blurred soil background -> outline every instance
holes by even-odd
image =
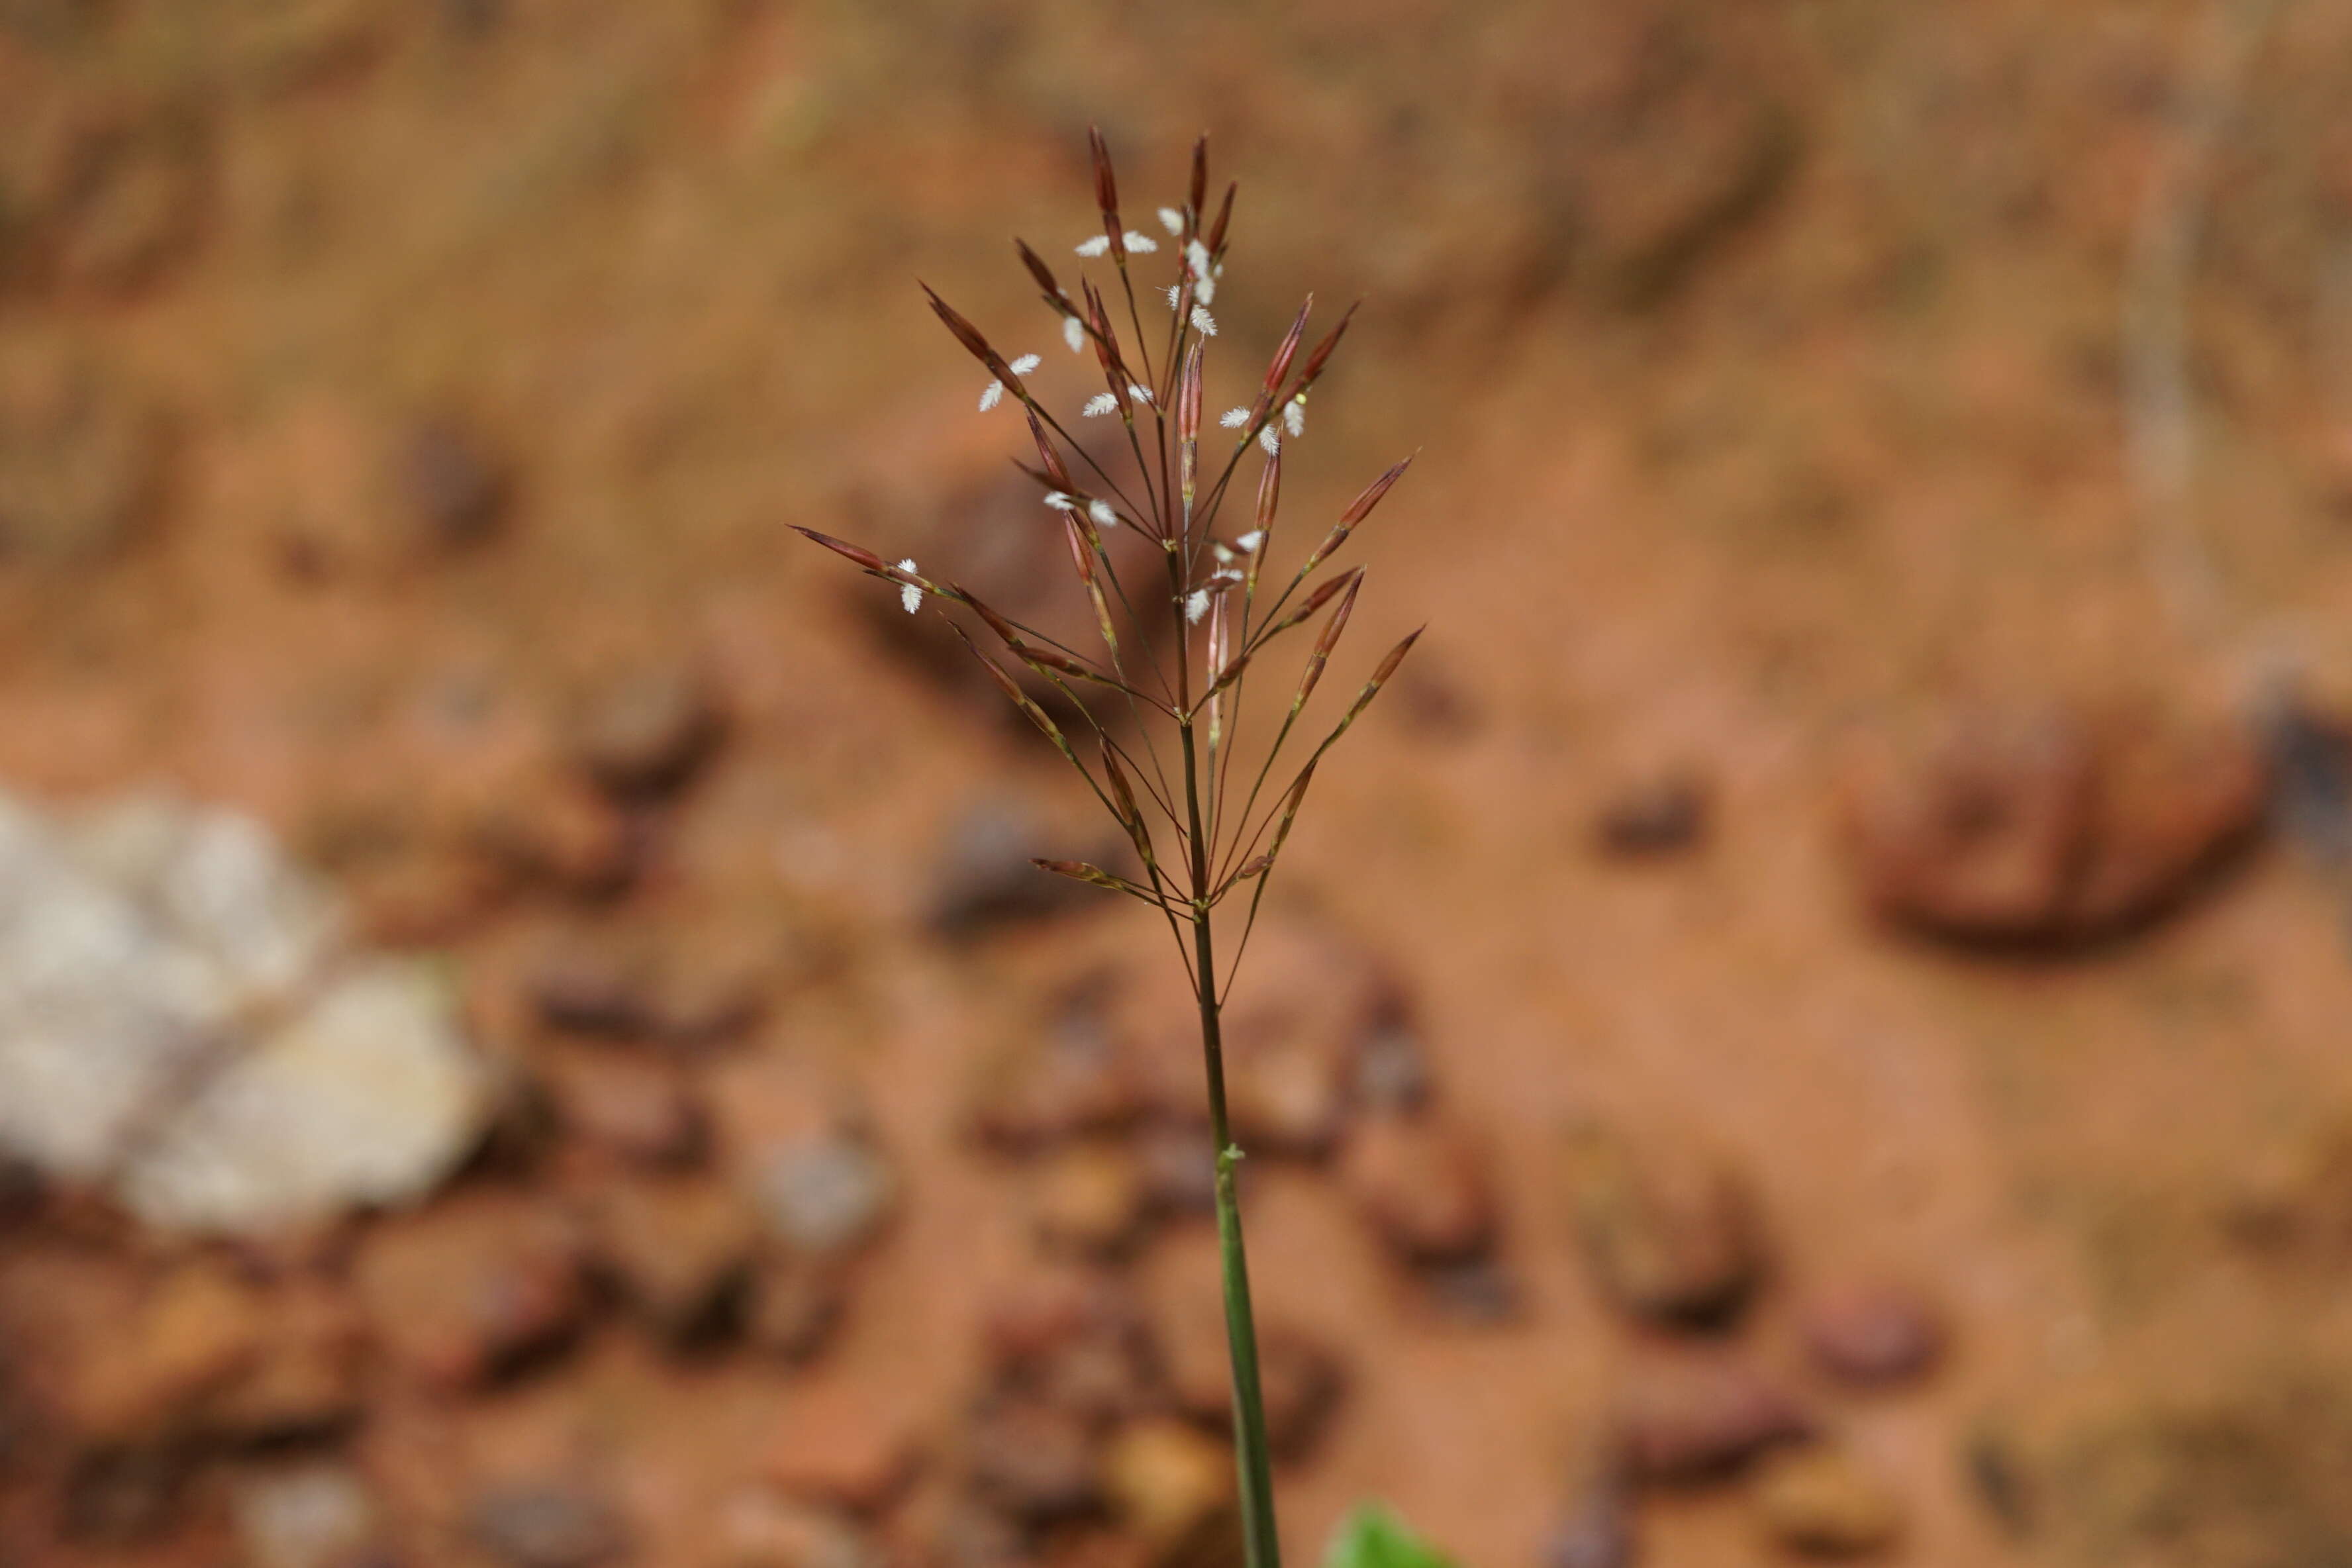
[[[1061,590],[1061,542],[1006,462],[1021,427],[920,304],[926,279],[1073,406],[1092,390],[1013,259],[1013,233],[1075,274],[1090,121],[1118,152],[1130,223],[1177,199],[1192,136],[1242,188],[1213,365],[1244,388],[1305,291],[1368,301],[1289,456],[1288,516],[1318,520],[1405,450],[1422,458],[1367,529],[1358,657],[1427,619],[1414,663],[1318,782],[1234,1007],[1235,1068],[1289,1552],[1305,1562],[1357,1499],[1381,1496],[1465,1564],[1739,1564],[1804,1558],[2279,1568],[2352,1561],[2352,983],[2344,874],[2352,832],[2352,7],[2328,4],[1308,4],[1285,7],[509,0],[0,0],[0,1563],[274,1568],[1212,1564],[1233,1555],[1205,1156],[1180,974],[1150,921],[1042,888],[1024,858],[1098,842],[1072,780],[866,581],[785,532],[802,522],[1040,601]]]

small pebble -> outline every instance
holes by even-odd
[[[1880,1386],[1912,1382],[1930,1370],[1942,1352],[1946,1334],[1937,1313],[1922,1297],[1898,1285],[1856,1282],[1818,1293],[1799,1310],[1799,1331],[1814,1363],[1831,1375],[1856,1385]]]
[[[1342,1163],[1341,1181],[1361,1215],[1399,1259],[1418,1266],[1461,1262],[1482,1256],[1493,1244],[1499,1227],[1499,1215],[1480,1145],[1465,1131],[1431,1118],[1388,1116],[1365,1119],[1351,1133]]]
[[[377,1509],[360,1474],[344,1465],[319,1463],[251,1477],[236,1486],[231,1496],[231,1510],[248,1568],[358,1568],[377,1533]]]
[[[1683,1326],[1720,1324],[1738,1312],[1762,1273],[1763,1258],[1753,1199],[1729,1169],[1697,1142],[1663,1129],[1633,1133],[1595,1122],[1570,1128],[1563,1150],[1569,1195],[1589,1266],[1605,1294],[1622,1310],[1636,1317]]]
[[[1034,1172],[1030,1191],[1033,1222],[1039,1242],[1049,1249],[1090,1256],[1112,1256],[1124,1250],[1138,1236],[1147,1214],[1147,1192],[1141,1167],[1130,1150],[1115,1142],[1085,1142],[1067,1146],[1048,1156]]]
[[[1691,848],[1706,837],[1710,800],[1705,781],[1693,773],[1672,773],[1631,785],[1601,808],[1592,831],[1598,849],[1621,860],[1655,858]]]
[[[778,1239],[795,1255],[814,1258],[851,1253],[875,1236],[896,1202],[897,1180],[888,1159],[860,1137],[837,1130],[785,1144],[769,1153],[761,1168],[755,1190],[760,1207]]]
[[[1757,1479],[1755,1497],[1763,1529],[1776,1542],[1798,1552],[1828,1556],[1853,1555],[1884,1548],[1902,1531],[1901,1505],[1885,1485],[1841,1449],[1822,1447],[1793,1451],[1769,1459]]]
[[[1085,1513],[1101,1504],[1104,1482],[1101,1457],[1088,1424],[1074,1412],[1031,1401],[1004,1403],[976,1416],[968,1435],[969,1478],[977,1491],[1019,1518],[1036,1523]]]
[[[1811,1427],[1805,1415],[1777,1386],[1747,1363],[1724,1352],[1645,1357],[1633,1370],[1620,1403],[1617,1431],[1629,1479],[1644,1481],[1678,1482],[1705,1479],[1737,1468],[1770,1447],[1804,1436]]]
[[[394,486],[424,542],[444,548],[470,544],[492,533],[508,508],[512,484],[503,465],[467,428],[450,421],[435,420],[415,426],[400,446],[393,465]]]
[[[686,783],[720,741],[725,723],[709,681],[691,665],[677,663],[634,668],[613,678],[585,700],[575,723],[572,745],[581,765],[602,785],[618,795],[641,795],[668,792]]]
[[[1166,1419],[1149,1419],[1123,1427],[1109,1443],[1104,1462],[1106,1485],[1117,1519],[1139,1538],[1150,1563],[1169,1564],[1195,1561],[1212,1540],[1229,1540],[1237,1533],[1236,1475],[1230,1446],[1184,1423]]]
[[[490,1555],[513,1568],[593,1568],[619,1560],[626,1545],[623,1527],[601,1495],[583,1488],[556,1482],[499,1487],[477,1497],[467,1510],[467,1532]]]

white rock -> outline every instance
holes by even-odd
[[[321,1463],[250,1477],[236,1487],[231,1497],[231,1510],[248,1568],[348,1568],[373,1543],[377,1528],[377,1509],[360,1476],[347,1468]]]
[[[166,1227],[250,1231],[333,1214],[352,1205],[396,1205],[437,1184],[464,1155],[478,1130],[486,1087],[482,1068],[457,1031],[455,999],[433,964],[379,958],[330,984],[292,1019],[228,1060],[134,1156],[124,1173],[123,1197],[142,1219]]]
[[[244,1232],[421,1195],[463,1157],[487,1114],[485,1073],[457,1029],[456,1003],[429,967],[349,951],[332,894],[294,864],[258,822],[154,795],[130,796],[60,824],[0,793],[0,1146],[67,1180],[117,1175],[130,1207],[156,1225]]]

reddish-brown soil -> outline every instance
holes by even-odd
[[[1614,1309],[1579,1250],[1562,1140],[1579,1120],[1718,1151],[1755,1207],[1766,1274],[1726,1331],[1897,1497],[1904,1562],[2333,1562],[2352,1533],[2331,1484],[2265,1460],[2344,1429],[2352,1384],[2344,1124],[2352,980],[2341,886],[2281,843],[2234,858],[2150,918],[2085,947],[1957,946],[1874,914],[1839,829],[1839,771],[1853,744],[1971,704],[2149,701],[2247,721],[2288,668],[2323,697],[2352,679],[2352,351],[2347,12],[2275,6],[2189,203],[2202,234],[2186,289],[2198,589],[2185,593],[2129,462],[2127,298],[2148,205],[2179,163],[2227,32],[2192,5],[1320,5],[1274,8],[323,0],[0,0],[0,373],[26,407],[76,386],[100,412],[8,461],[51,489],[0,558],[0,785],[61,802],[152,782],[256,812],[348,884],[388,939],[448,952],[491,1054],[542,1074],[593,1045],[544,1028],[521,999],[547,939],[584,921],[680,952],[750,954],[763,1010],[744,1038],[678,1057],[723,1161],[828,1095],[852,1099],[898,1174],[895,1222],[851,1273],[838,1332],[804,1365],[737,1347],[679,1356],[608,1306],[487,1391],[447,1388],[363,1342],[360,1415],[329,1440],[375,1488],[404,1563],[469,1562],[468,1501],[508,1479],[568,1479],[603,1495],[643,1563],[719,1563],[730,1510],[804,1410],[908,1433],[915,1478],[878,1531],[915,1553],[982,1378],[982,1314],[1034,1261],[1025,1163],[976,1148],[966,1123],[974,1068],[1104,952],[1173,968],[1159,926],[1093,906],[941,939],[926,925],[947,836],[975,798],[1007,794],[1087,835],[1075,783],[988,708],[875,633],[885,594],[785,531],[803,522],[956,572],[957,528],[1045,526],[1019,507],[933,516],[1018,450],[1016,416],[972,411],[982,380],[920,305],[919,276],[1082,397],[1007,242],[1023,233],[1058,264],[1087,232],[1083,130],[1100,120],[1147,220],[1201,126],[1242,192],[1217,351],[1257,363],[1306,289],[1369,301],[1292,454],[1291,515],[1325,516],[1402,450],[1422,458],[1364,533],[1356,658],[1428,621],[1411,671],[1323,772],[1273,905],[1370,955],[1410,1005],[1444,1115],[1488,1162],[1513,1307],[1499,1323],[1446,1310],[1386,1258],[1328,1165],[1266,1161],[1247,1193],[1261,1305],[1337,1350],[1348,1385],[1330,1431],[1280,1479],[1286,1544],[1303,1562],[1354,1500],[1381,1496],[1465,1563],[1531,1563],[1577,1501],[1576,1468],[1650,1355],[1706,1354]],[[250,1454],[212,1454],[155,1534],[126,1543],[63,1535],[74,1426],[38,1407],[36,1340],[1,1347],[0,1558],[25,1563],[226,1562],[226,1493]],[[725,730],[678,795],[615,809],[581,774],[575,714],[620,675],[683,660],[715,691]],[[1797,1304],[1853,1279],[1904,1281],[1937,1304],[1948,1343],[1917,1383],[1848,1392],[1807,1362]],[[2,1225],[0,1291],[60,1291],[54,1254],[137,1274],[174,1250],[59,1194]],[[1738,1478],[1633,1497],[1642,1559],[1698,1567],[1772,1552]],[[487,1158],[442,1205],[490,1187],[588,1203],[619,1156],[536,1149]],[[1687,847],[1612,854],[1595,826],[1625,793],[1686,777],[1706,803]],[[264,1268],[340,1279],[365,1226],[266,1253]],[[1151,1289],[1199,1237],[1191,1221],[1158,1230],[1126,1268]],[[1243,992],[1339,984],[1276,946]],[[505,820],[529,825],[520,868],[478,847]]]

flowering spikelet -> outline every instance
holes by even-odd
[[[1221,415],[1220,423],[1225,428],[1238,428],[1249,423],[1251,416],[1251,410],[1245,406],[1236,406]]]
[[[1157,211],[1157,216],[1168,234],[1172,237],[1181,234],[1183,226],[1182,214],[1173,207],[1161,206]]]
[[[1270,457],[1278,454],[1280,447],[1280,437],[1274,426],[1270,423],[1259,430],[1257,440],[1260,446]]]
[[[1110,244],[1109,237],[1103,235],[1097,235],[1078,244],[1075,248],[1076,254],[1084,258],[1099,258],[1108,253]]]
[[[1088,400],[1082,408],[1082,416],[1086,417],[1097,417],[1109,415],[1117,410],[1118,400],[1112,393],[1103,393],[1096,395]]]
[[[1075,353],[1082,351],[1086,342],[1086,330],[1083,322],[1076,314],[1065,316],[1063,326],[1063,336],[1068,350]]]
[[[1215,337],[1218,331],[1214,318],[1204,309],[1196,304],[1191,312],[1190,321],[1192,328],[1205,337]]]
[[[1108,528],[1117,526],[1119,520],[1116,510],[1108,501],[1097,499],[1090,501],[1087,507],[1087,514],[1098,527]]]
[[[1186,600],[1184,609],[1185,618],[1189,624],[1198,624],[1208,610],[1211,599],[1208,590],[1204,588],[1193,591]]]
[[[919,612],[924,592],[913,584],[902,584],[900,587],[900,602],[905,612],[910,616]],[[917,570],[917,563],[911,557],[899,561],[897,564],[899,570],[911,573]]]

